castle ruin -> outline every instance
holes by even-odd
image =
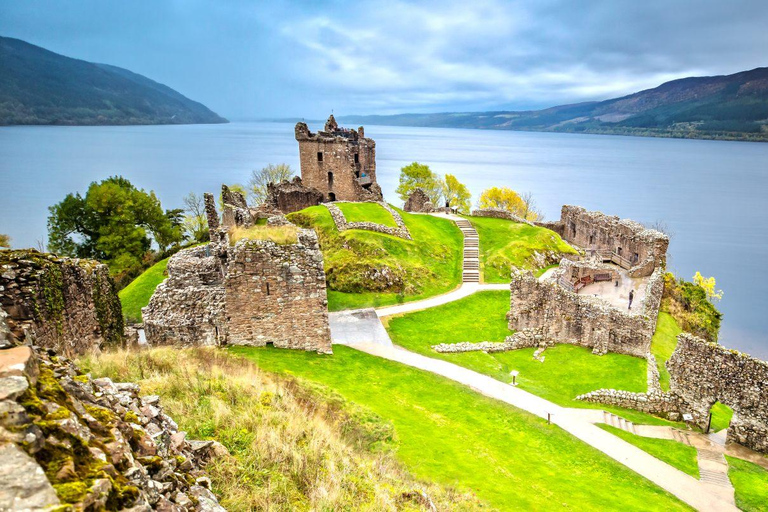
[[[306,123],[300,122],[295,125],[295,137],[299,144],[301,178],[304,187],[321,191],[326,202],[341,201],[359,202],[364,201],[383,201],[382,191],[376,180],[375,141],[365,137],[363,126],[356,130],[339,127],[332,114],[324,125],[324,130],[316,133],[310,132]]]
[[[212,243],[182,250],[171,258],[168,265],[168,279],[159,285],[147,306],[142,310],[147,340],[151,344],[198,345],[219,345],[228,344],[258,346],[272,345],[276,347],[309,350],[325,353],[332,352],[327,309],[326,278],[317,236],[313,230],[296,228],[280,215],[268,218],[266,226],[254,227],[263,230],[262,237],[246,237],[232,244],[229,231],[235,227],[246,228],[255,226],[256,222],[240,194],[223,187],[224,211],[220,224],[212,194],[206,194],[206,206]],[[295,231],[295,242],[285,243],[272,240],[268,231],[282,227]]]

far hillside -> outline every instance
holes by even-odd
[[[227,121],[203,105],[188,98],[167,86],[125,69],[105,64],[92,63],[64,56],[17,39],[0,37],[0,125],[116,125],[226,123]]]

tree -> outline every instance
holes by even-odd
[[[446,174],[443,183],[443,195],[448,205],[454,207],[459,213],[469,213],[470,207],[470,202],[471,194],[465,185],[459,182],[455,176],[450,174]]]
[[[257,205],[263,203],[267,197],[267,185],[270,183],[279,183],[285,180],[290,180],[295,174],[292,168],[288,164],[283,163],[275,165],[270,164],[259,170],[253,170],[249,182],[249,186],[253,202]]]
[[[188,237],[196,242],[204,242],[209,240],[209,234],[203,196],[191,192],[183,198],[185,208],[184,210],[185,214],[182,223],[184,230]]]
[[[396,190],[401,200],[405,202],[416,188],[420,188],[426,193],[433,205],[439,206],[440,200],[442,196],[442,186],[441,181],[437,175],[431,171],[428,166],[417,162],[414,162],[402,168],[399,180],[399,184]]]
[[[531,192],[525,192],[520,196],[522,201],[524,205],[524,211],[522,217],[530,221],[534,221],[538,220],[540,221],[544,219],[543,215],[536,205],[535,201]]]
[[[0,248],[10,248],[10,235],[0,234]]]
[[[533,206],[533,202],[530,196],[525,200],[512,189],[505,187],[492,187],[482,192],[479,201],[480,208],[496,208],[503,209],[521,218],[531,221],[537,220],[540,217],[537,211]]]
[[[127,179],[117,176],[90,185],[84,197],[77,193],[68,195],[59,203],[49,208],[48,229],[50,250],[67,256],[99,259],[108,264],[113,274],[130,273],[141,270],[144,257],[151,247],[151,236],[163,252],[169,245],[180,242],[182,237],[178,211],[163,211],[160,202],[153,192],[146,192],[133,186]]]
[[[697,271],[693,278],[694,284],[695,284],[703,289],[709,302],[715,302],[722,299],[724,291],[716,289],[716,281],[714,277],[705,278],[701,273]]]

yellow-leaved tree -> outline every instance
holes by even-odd
[[[724,291],[716,289],[716,281],[714,277],[705,278],[701,273],[697,271],[693,278],[694,283],[705,291],[707,298],[711,303],[722,299]]]
[[[531,194],[527,193],[522,196],[513,190],[507,187],[492,187],[483,191],[479,199],[479,208],[497,208],[506,210],[515,215],[524,219],[531,221],[539,220],[541,216],[534,204]]]
[[[443,195],[448,205],[454,208],[459,212],[468,214],[470,209],[470,202],[471,194],[465,185],[459,182],[455,176],[450,174],[446,174],[442,185]]]

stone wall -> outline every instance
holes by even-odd
[[[267,186],[267,198],[266,202],[273,208],[279,210],[281,213],[286,214],[298,211],[308,207],[320,204],[324,199],[324,194],[317,189],[304,186],[300,177],[295,177],[292,181],[285,180],[278,184],[269,183]]]
[[[7,316],[6,321],[16,343],[33,343],[72,356],[107,347],[123,345],[123,320],[120,302],[107,266],[92,260],[63,258],[29,249],[21,251],[0,251],[0,307]]]
[[[243,195],[240,192],[232,191],[224,184],[222,186],[222,201],[223,207],[221,227],[226,231],[230,230],[233,226],[249,227],[254,225],[255,221]]]
[[[629,270],[630,277],[643,277],[651,275],[656,268],[665,265],[669,238],[662,233],[645,227],[634,221],[606,215],[600,212],[588,211],[581,207],[564,205],[561,212],[560,227],[554,230],[560,233],[564,240],[579,247],[597,252],[607,261],[611,260]]]
[[[171,257],[167,265],[168,278],[157,287],[148,304],[142,311],[145,333],[148,341],[153,345],[173,344],[183,346],[206,345],[216,345],[226,341],[226,325],[224,309],[224,267],[215,243],[206,245],[181,250]]]
[[[228,322],[227,344],[263,346],[269,343],[277,347],[310,350],[327,353],[331,352],[330,330],[328,321],[325,276],[322,257],[316,234],[311,230],[299,230],[298,244],[280,245],[264,240],[242,240],[230,251],[224,283],[226,311]]]
[[[471,215],[478,217],[483,217],[500,218],[514,221],[515,222],[522,223],[533,226],[533,223],[516,215],[513,214],[507,210],[500,208],[486,208],[482,209],[478,209],[472,210]]]
[[[676,395],[659,391],[650,391],[646,393],[641,393],[612,389],[602,389],[576,396],[577,400],[631,409],[640,411],[676,421],[681,421],[683,412],[687,411],[687,404],[683,399]]]
[[[327,201],[364,201],[368,200],[379,201],[383,200],[381,190],[376,180],[375,141],[364,137],[363,127],[356,131],[339,128],[331,115],[323,130],[312,134],[305,123],[297,123],[295,130],[295,137],[299,144],[301,175],[304,186],[319,190]]]
[[[694,421],[702,428],[706,427],[711,407],[718,401],[734,409],[734,416],[728,432],[728,438],[757,451],[768,452],[768,363],[714,343],[707,342],[689,334],[684,333],[678,336],[678,344],[672,356],[666,364],[670,374],[670,391],[684,399],[690,406]]]
[[[47,510],[54,507],[58,510],[115,510],[222,511],[202,469],[210,458],[228,456],[226,449],[218,443],[189,441],[173,420],[164,413],[157,396],[141,396],[138,384],[113,383],[108,377],[92,380],[64,356],[49,357],[48,351],[24,346],[0,351],[0,510]]]
[[[412,239],[409,231],[402,218],[397,211],[392,208],[385,202],[378,203],[391,214],[397,226],[396,228],[376,223],[363,221],[364,222],[347,222],[343,213],[335,204],[329,203],[325,204],[331,215],[337,228],[340,232],[350,229],[358,229],[372,231],[387,234],[408,240]]]
[[[512,274],[510,308],[508,315],[509,328],[513,330],[538,329],[546,339],[553,342],[579,345],[592,348],[594,353],[603,354],[610,352],[626,354],[645,358],[650,348],[651,339],[654,332],[663,288],[663,273],[659,268],[648,282],[643,312],[631,314],[617,309],[596,297],[581,295],[565,290],[555,282],[537,280],[530,271],[514,270]]]
[[[425,213],[433,212],[435,208],[427,194],[420,188],[416,188],[410,195],[404,205],[404,211],[408,212]]]

